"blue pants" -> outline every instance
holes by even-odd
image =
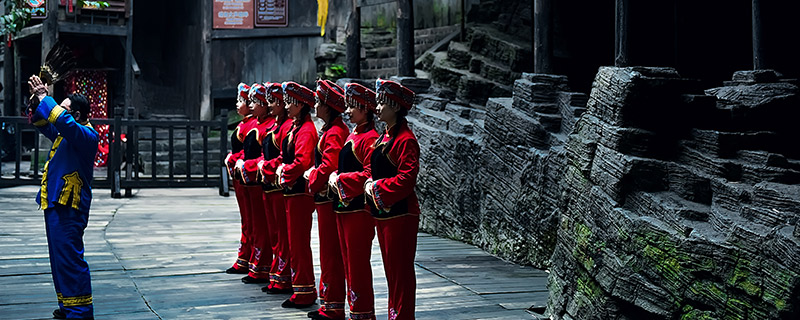
[[[44,210],[46,228],[51,269],[59,306],[68,318],[93,318],[93,312],[90,271],[88,265],[84,258],[83,234],[88,222],[88,213],[82,213],[70,207],[56,204],[52,207]]]

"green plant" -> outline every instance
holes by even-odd
[[[20,31],[30,22],[32,14],[45,10],[43,7],[33,8],[23,5],[23,0],[4,0],[5,14],[0,17],[0,33],[5,34],[15,34]],[[76,7],[87,7],[105,9],[110,5],[105,1],[91,1],[77,0]]]
[[[326,68],[325,75],[326,76],[333,79],[336,79],[344,77],[346,75],[346,71],[345,67],[339,64],[338,64],[333,63],[335,64],[333,64]]]

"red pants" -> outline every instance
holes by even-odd
[[[342,258],[345,263],[348,292],[348,299],[350,306],[350,319],[375,319],[374,308],[374,297],[370,257],[373,239],[375,235],[375,220],[368,211],[359,211],[357,212],[336,214],[336,220],[339,233]]]
[[[237,180],[233,180],[233,186],[241,218],[241,236],[237,260],[232,267],[238,270],[249,268],[249,261],[251,254],[251,241],[249,238],[251,233],[250,230],[251,225],[249,217],[249,208],[250,204],[247,200],[243,187]]]
[[[388,320],[396,320],[415,319],[415,298],[416,284],[414,260],[415,256],[419,221],[419,215],[406,215],[384,220],[376,220],[377,231],[389,292],[388,303],[389,301]]]
[[[270,267],[272,263],[272,248],[268,232],[267,216],[264,206],[263,193],[261,185],[254,186],[243,186],[247,194],[247,199],[250,204],[251,211],[249,213],[251,225],[252,253],[249,262],[249,271],[248,275],[253,278],[268,279]]]
[[[316,203],[320,249],[320,253],[319,257],[321,270],[319,296],[325,303],[317,310],[324,315],[332,319],[344,319],[345,315],[344,311],[345,285],[345,271],[339,241],[340,238],[332,202]]]
[[[272,251],[275,255],[275,259],[273,259],[270,271],[270,282],[269,287],[279,289],[287,289],[291,288],[291,275],[289,266],[290,260],[290,255],[287,224],[286,217],[286,209],[283,194],[279,189],[268,193],[263,193],[264,202],[266,207],[267,220],[272,247]]]
[[[290,300],[297,304],[307,304],[314,303],[317,297],[317,293],[315,287],[315,280],[310,242],[310,235],[312,224],[312,217],[314,209],[314,201],[312,195],[302,194],[284,196],[286,206],[290,253],[291,258],[290,263],[292,275],[292,287],[294,292]]]

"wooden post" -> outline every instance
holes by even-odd
[[[630,62],[628,54],[628,31],[629,27],[628,23],[629,5],[629,0],[615,0],[615,52],[614,56],[615,58],[614,62],[615,66],[620,67],[628,66]]]
[[[751,11],[752,15],[752,39],[753,61],[754,70],[765,69],[767,68],[764,58],[764,50],[762,40],[762,20],[760,0],[752,0],[752,7]]]
[[[14,94],[15,100],[14,102],[15,114],[19,113],[24,104],[23,92],[23,86],[25,86],[25,90],[24,92],[28,92],[27,84],[27,80],[30,75],[23,75],[21,69],[21,56],[19,48],[19,43],[15,43],[13,46],[13,54],[14,58],[13,62],[14,66],[13,70],[14,74],[13,88],[4,90],[14,90]]]
[[[41,57],[41,64],[45,63],[46,56],[58,40],[58,25],[57,21],[58,13],[58,1],[47,1],[46,3],[47,17],[42,24],[41,34],[42,38]]]
[[[202,1],[201,16],[201,34],[202,38],[201,49],[202,53],[201,60],[200,99],[200,120],[211,120],[213,113],[212,109],[211,92],[211,39],[212,17],[213,13],[211,1]]]
[[[414,64],[415,56],[414,47],[414,27],[413,0],[398,0],[397,27],[397,54],[398,76],[416,77]]]
[[[551,0],[534,0],[534,18],[533,22],[534,32],[534,72],[546,74],[553,72],[552,67],[552,46],[551,33],[552,5]]]
[[[129,12],[127,13],[125,47],[125,66],[124,77],[125,79],[124,104],[126,108],[133,108],[132,101],[132,82],[133,70],[132,62],[133,58],[132,53],[132,30],[134,15],[134,5],[133,0],[128,0],[128,8]],[[138,117],[138,110],[134,108],[134,117]]]
[[[360,65],[361,48],[360,35],[360,8],[358,4],[358,0],[352,0],[351,2],[352,6],[346,30],[346,58],[347,68],[346,72],[348,78],[361,78]]]
[[[111,132],[112,142],[110,155],[111,159],[110,164],[108,167],[108,181],[110,181],[111,197],[114,198],[121,198],[121,178],[120,173],[121,143],[122,125],[123,109],[119,107],[115,107],[113,112],[114,122]]]
[[[220,164],[220,173],[219,196],[229,196],[229,186],[228,173],[227,169],[225,165],[225,161],[226,153],[228,149],[227,142],[228,141],[227,126],[228,119],[227,118],[227,113],[223,110],[221,110],[220,125],[220,151],[219,156]]]
[[[13,48],[6,47],[4,51],[3,70],[4,74],[3,77],[3,91],[4,99],[3,116],[17,116],[17,109],[15,102],[15,87],[18,85],[14,78],[15,74],[15,70],[14,65],[15,57]],[[2,45],[5,45],[5,41],[7,41],[7,35],[3,35],[3,41]],[[11,45],[16,46],[16,43]]]

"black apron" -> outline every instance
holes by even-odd
[[[376,181],[380,179],[393,177],[397,175],[397,168],[388,157],[388,150],[392,147],[386,143],[381,143],[374,150],[371,157],[371,172],[372,178]],[[384,211],[383,209],[376,208],[374,203],[370,201],[370,210],[373,217],[383,219],[399,216],[408,213],[408,199],[403,199],[392,205],[388,211]]]
[[[238,139],[239,128],[237,125],[237,127],[232,133],[230,138],[231,144],[231,154],[236,154],[243,150],[243,142]],[[231,170],[235,173],[233,178],[237,181],[241,181],[242,178],[239,172],[235,170]]]
[[[258,141],[258,130],[253,127],[247,134],[242,144],[242,150],[244,151],[244,155],[243,160],[247,160],[256,159],[261,155],[261,146]],[[251,181],[244,184],[246,185],[256,185],[260,182],[256,181]]]
[[[314,193],[314,199],[315,203],[320,204],[330,202],[332,201],[332,198],[330,197],[330,190],[328,190],[327,182],[326,180],[324,190],[329,191],[324,196],[319,193]],[[315,149],[315,168],[319,168],[321,166],[323,159],[323,155],[320,149],[322,143],[325,137],[323,132],[322,137],[319,141]]]
[[[284,165],[294,162],[295,158],[295,141],[293,138],[296,133],[294,129],[285,138],[282,143],[283,148],[281,149],[284,151],[282,161]],[[290,187],[283,188],[284,195],[291,195],[302,194],[306,193],[307,187],[307,182],[302,176],[296,180],[294,185]],[[299,131],[299,128],[296,130]]]
[[[339,156],[338,173],[359,172],[364,170],[363,164],[357,158],[354,151],[354,142],[351,140],[346,142],[341,151]],[[363,193],[351,199],[347,205],[338,200],[334,208],[334,212],[339,213],[350,213],[365,210],[365,196]]]
[[[276,158],[280,155],[280,149],[278,148],[277,141],[275,141],[275,137],[280,129],[281,123],[276,122],[273,126],[269,131],[262,142],[262,152],[265,162]],[[275,191],[280,189],[271,181],[267,181],[265,180],[262,184],[262,188],[264,192],[270,192]]]

